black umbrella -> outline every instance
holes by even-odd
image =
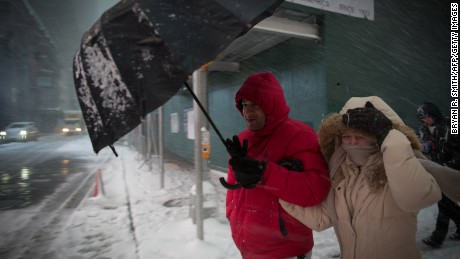
[[[74,79],[78,98],[94,150],[97,154],[104,147],[109,146],[139,125],[145,115],[156,109],[176,94],[192,73],[202,65],[211,61],[235,39],[243,34],[258,22],[272,14],[276,7],[284,1],[278,0],[260,0],[256,1],[240,0],[124,0],[107,10],[83,37],[81,45],[74,58]],[[213,127],[217,129],[200,104],[200,106]],[[224,144],[222,136],[218,134]],[[196,96],[191,92],[197,102]]]

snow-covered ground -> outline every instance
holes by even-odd
[[[119,157],[114,157],[107,163],[100,166],[102,183],[95,196],[94,188],[88,192],[88,196],[72,214],[69,219],[55,235],[48,250],[47,259],[60,258],[78,259],[95,258],[130,259],[182,259],[226,259],[241,258],[231,238],[229,226],[223,214],[225,204],[222,199],[224,192],[222,187],[215,185],[214,190],[218,191],[217,202],[204,204],[216,204],[218,214],[204,221],[204,240],[197,239],[197,229],[190,216],[190,193],[195,179],[192,171],[170,161],[165,164],[165,185],[163,190],[160,186],[160,171],[157,164],[153,163],[151,168],[141,160],[139,155],[126,146],[116,146]],[[434,227],[437,211],[436,205],[421,211],[419,215],[419,228],[417,239],[424,258],[460,258],[460,241],[445,240],[443,248],[435,250],[429,249],[420,242],[421,238],[428,235]],[[339,254],[338,244],[332,228],[319,233],[314,231],[315,244],[313,255],[315,259],[337,258]],[[92,149],[88,138],[81,138],[63,147],[63,149],[86,150],[91,153]],[[26,214],[9,220],[16,222],[1,222],[8,225],[10,230],[15,223],[30,220]],[[206,183],[203,188],[208,191],[213,189],[212,185]],[[111,152],[108,148],[100,152]],[[454,231],[453,222],[450,231]]]

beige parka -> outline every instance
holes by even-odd
[[[340,112],[329,115],[321,124],[318,134],[322,151],[328,163],[332,182],[330,191],[327,198],[320,205],[312,207],[302,207],[280,200],[281,205],[287,212],[307,226],[316,231],[322,231],[333,226],[339,242],[341,253],[341,259],[410,259],[422,258],[416,246],[417,215],[420,209],[430,206],[441,199],[441,191],[436,181],[424,168],[414,154],[414,150],[419,150],[421,146],[414,131],[405,125],[398,115],[379,97],[370,97],[353,97],[345,105]],[[349,109],[363,107],[368,100],[392,121],[393,127],[381,145],[380,151],[370,157],[366,165],[360,169],[361,181],[354,185],[355,190],[346,190],[350,185],[352,174],[356,175],[357,166],[349,159],[340,144],[340,138],[346,127],[342,122],[342,115]],[[352,205],[347,205],[351,198]]]

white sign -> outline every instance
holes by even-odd
[[[194,113],[193,109],[187,109],[189,110],[185,110],[186,114],[187,122],[187,138],[190,139],[195,139],[195,129]]]
[[[202,131],[201,134],[202,132],[201,139],[202,137],[201,141],[203,145],[209,145],[210,143],[210,132],[204,128],[204,130],[202,127]]]
[[[170,114],[170,121],[171,133],[178,133],[179,131],[179,122],[178,113],[174,113]]]
[[[370,20],[374,20],[374,0],[286,0],[286,1],[315,8],[347,15],[360,18],[364,18]]]

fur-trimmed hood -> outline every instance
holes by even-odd
[[[384,113],[393,123],[393,128],[398,130],[404,134],[411,143],[412,148],[420,151],[422,147],[418,138],[414,130],[407,126],[392,108],[379,97],[375,96],[370,96],[368,97],[352,97],[346,102],[340,113],[331,113],[324,119],[319,128],[318,135],[322,153],[328,162],[330,161],[331,157],[335,150],[336,146],[339,142],[341,134],[347,129],[346,125],[342,123],[342,115],[346,113],[348,109],[352,109],[362,107],[364,107],[366,102],[369,101],[374,105],[374,107]]]

